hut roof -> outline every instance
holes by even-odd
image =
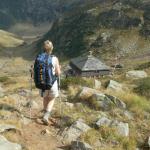
[[[102,70],[110,70],[110,67],[106,65],[98,59],[92,55],[88,55],[90,56],[80,57],[82,56],[75,58],[73,58],[70,63],[74,65],[79,69],[82,71],[87,71],[91,70],[89,71]]]

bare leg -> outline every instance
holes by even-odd
[[[43,102],[43,106],[44,110],[47,110],[47,106],[49,102],[49,97],[45,96],[47,97],[44,97]]]
[[[55,98],[49,97],[45,97],[44,101],[43,102],[44,108],[46,111],[43,117],[43,119],[44,123],[48,125],[49,124],[49,120],[50,114],[52,110],[54,104]]]
[[[50,112],[51,112],[55,101],[55,98],[50,98],[48,103],[47,106],[46,110]]]

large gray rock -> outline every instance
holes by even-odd
[[[80,119],[75,122],[67,129],[62,133],[62,136],[65,142],[70,143],[72,141],[76,140],[82,133],[86,132],[90,129],[92,129],[86,124],[85,124],[83,120]]]
[[[105,126],[110,126],[110,125],[112,121],[112,120],[109,119],[105,117],[100,118],[96,123],[97,128],[98,127]]]
[[[128,123],[119,122],[118,120],[113,120],[111,124],[111,127],[115,127],[117,130],[118,134],[125,137],[129,136],[129,127]]]
[[[83,100],[87,99],[93,95],[93,94],[100,93],[100,91],[98,91],[98,90],[87,87],[82,87],[82,89],[79,95],[79,98]]]
[[[101,93],[97,93],[92,95],[92,99],[97,101],[99,106],[104,110],[110,110],[113,106],[114,108],[114,106],[119,108],[124,109],[126,108],[126,104],[121,100],[114,96],[113,96],[106,94]]]
[[[120,122],[117,126],[118,133],[122,136],[126,136],[125,137],[129,136],[129,127],[128,123],[126,123]]]
[[[71,144],[71,150],[92,150],[92,147],[87,143],[79,141],[72,141]]]
[[[110,110],[113,105],[114,107],[114,104],[105,94],[101,93],[95,93],[97,94],[93,94],[92,97],[93,100],[97,101],[97,102],[101,109],[106,110]]]
[[[122,89],[123,85],[117,82],[118,81],[110,80],[108,85],[107,88],[109,90],[118,91],[122,91]]]
[[[0,150],[22,150],[22,149],[21,145],[14,143],[9,142],[6,138],[0,135]]]
[[[98,90],[101,88],[101,82],[95,79],[94,82],[94,88]]]
[[[126,109],[126,104],[121,100],[116,97],[111,95],[105,94],[117,107],[122,109]]]
[[[15,126],[7,124],[0,124],[0,133],[5,132],[3,131],[15,129],[16,131],[17,128]]]
[[[120,121],[115,120],[111,120],[106,117],[102,117],[96,122],[96,126],[100,128],[100,127],[104,126],[116,128],[118,134],[125,137],[129,136],[129,127],[128,123],[118,122]]]
[[[146,72],[145,71],[133,70],[132,71],[128,71],[126,74],[127,79],[128,78],[137,79],[142,78],[146,78],[148,76]]]

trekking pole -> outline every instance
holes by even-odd
[[[31,111],[32,104],[32,85],[33,71],[33,65],[31,65],[30,72],[31,73],[30,80],[30,104],[29,108],[30,118],[31,120],[31,116],[32,110]]]
[[[62,102],[61,95],[60,83],[61,81],[60,82],[61,78],[61,76],[58,77],[58,82],[59,94],[60,107],[60,116],[61,114],[60,119],[60,128],[61,126],[62,111],[61,102]]]

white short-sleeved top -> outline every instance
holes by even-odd
[[[43,94],[43,97],[49,96],[52,97],[58,97],[59,94],[58,89],[58,84],[57,80],[56,80],[53,85],[51,89],[49,90],[45,90]],[[56,74],[55,71],[56,67],[57,63],[56,65],[57,61],[57,57],[55,56],[52,57],[52,63],[53,67],[52,71],[54,76]],[[38,91],[40,92],[41,95],[42,90]]]

